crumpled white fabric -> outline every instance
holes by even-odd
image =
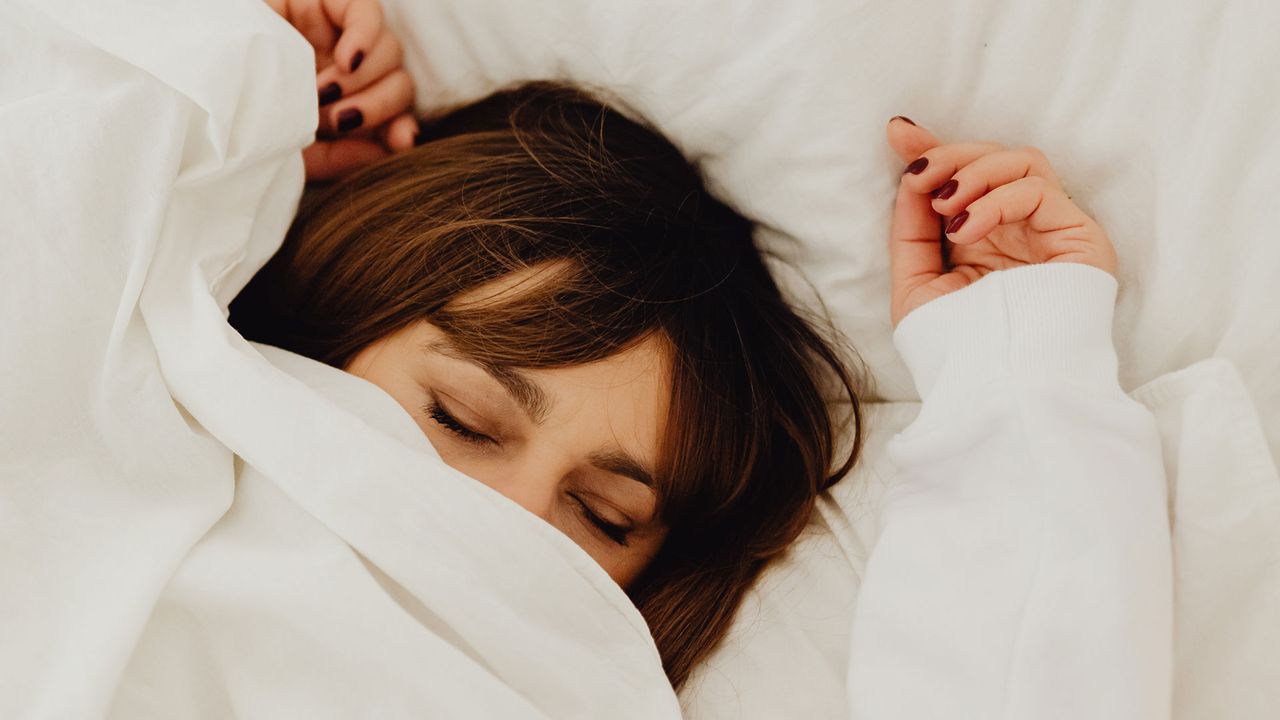
[[[1172,718],[1178,720],[1269,717],[1280,701],[1280,477],[1249,392],[1234,365],[1223,359],[1210,359],[1163,376],[1130,393],[1153,414],[1160,436],[1168,491],[1174,570],[1174,650]],[[747,598],[730,639],[682,691],[687,718],[760,719],[796,716],[837,720],[850,714],[843,675],[849,668],[849,634],[864,575],[880,531],[880,508],[886,491],[898,481],[899,469],[886,452],[888,442],[917,418],[919,403],[876,403],[866,408],[867,439],[861,464],[819,505],[820,519],[784,562],[769,571]]]
[[[499,495],[446,468],[403,412],[378,389],[340,371],[243,341],[224,321],[226,304],[281,241],[302,187],[300,154],[315,125],[314,70],[306,43],[258,0],[105,3],[71,0],[0,4],[0,371],[0,717],[237,717],[328,716],[674,717],[679,711],[644,623],[618,587],[573,543]]]

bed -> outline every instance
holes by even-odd
[[[545,639],[574,628],[557,657],[590,669],[602,638],[614,639],[595,688],[585,694],[524,670],[495,634],[471,656],[444,648],[434,662],[459,669],[450,683],[492,696],[495,710],[582,718],[624,696],[634,717],[748,718],[847,717],[848,633],[862,568],[875,543],[877,500],[895,473],[879,451],[919,408],[912,382],[892,346],[885,237],[899,165],[882,141],[887,118],[904,114],[947,139],[979,138],[1043,148],[1076,201],[1108,230],[1122,258],[1116,332],[1122,384],[1157,416],[1169,479],[1177,580],[1175,717],[1183,719],[1265,716],[1280,704],[1280,375],[1280,246],[1273,240],[1269,194],[1279,185],[1280,51],[1267,31],[1280,23],[1275,3],[1061,2],[626,2],[477,0],[387,0],[389,21],[403,34],[423,113],[433,113],[521,78],[567,79],[605,90],[647,117],[701,162],[717,191],[760,223],[760,240],[784,260],[775,267],[800,302],[824,305],[865,362],[868,443],[860,465],[822,503],[812,529],[750,595],[729,638],[675,699],[652,672],[653,649],[623,597],[569,545],[528,523],[521,528],[539,540],[503,546],[556,573],[520,587],[574,593],[578,625],[544,605],[493,608],[507,638]],[[465,624],[464,602],[439,592],[406,560],[418,538],[396,534],[416,521],[406,515],[377,527],[378,510],[343,495],[336,470],[367,472],[355,458],[321,455],[298,470],[314,434],[280,434],[279,426],[337,413],[390,457],[382,471],[420,466],[378,436],[402,434],[379,401],[334,379],[286,372],[289,360],[244,343],[220,320],[229,300],[278,243],[303,182],[297,155],[315,121],[305,51],[282,23],[252,1],[106,9],[89,2],[20,3],[0,11],[0,148],[9,162],[0,203],[8,222],[0,248],[6,340],[0,348],[5,372],[38,380],[61,372],[87,378],[81,385],[5,387],[0,463],[8,485],[0,511],[0,567],[32,581],[0,598],[18,639],[3,654],[0,708],[8,716],[144,708],[149,698],[112,695],[119,673],[178,679],[162,662],[139,668],[133,644],[147,637],[134,597],[111,595],[91,614],[81,605],[123,582],[152,595],[231,503],[229,477],[242,457],[391,579],[386,584]],[[518,523],[518,512],[455,477],[448,492],[477,516]],[[94,520],[106,509],[141,502],[149,509],[122,529]],[[109,238],[83,276],[65,271],[86,238]],[[120,561],[159,537],[173,542],[167,553]],[[384,494],[411,509],[432,504],[388,486]],[[38,319],[56,313],[80,320],[53,328]],[[462,702],[441,681],[432,702]],[[116,477],[128,496],[97,481]],[[317,491],[303,480],[336,478]],[[84,554],[104,561],[84,573]],[[128,434],[153,429],[143,444]]]

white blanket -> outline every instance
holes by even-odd
[[[376,391],[340,374],[278,354],[265,361],[220,322],[224,305],[280,240],[302,181],[296,153],[315,121],[307,48],[256,0],[150,3],[146,8],[51,0],[0,4],[0,534],[0,717],[136,714],[145,703],[184,702],[185,714],[278,716],[284,707],[341,715],[352,706],[299,704],[420,676],[422,697],[381,698],[382,717],[424,697],[444,710],[461,698],[518,714],[663,717],[676,712],[638,617],[589,559],[539,521],[443,467]],[[709,166],[729,195],[804,243],[797,253],[878,375],[883,398],[911,399],[909,382],[888,341],[883,243],[895,164],[879,141],[886,116],[902,111],[946,134],[1043,144],[1078,197],[1111,232],[1125,260],[1117,339],[1127,384],[1160,420],[1174,504],[1178,618],[1176,718],[1261,717],[1280,703],[1280,484],[1266,446],[1280,449],[1280,331],[1274,306],[1278,251],[1266,202],[1277,183],[1275,3],[1062,2],[636,3],[393,1],[428,103],[478,95],[517,76],[564,75],[611,86],[635,100]],[[685,695],[692,715],[708,717],[839,717],[857,575],[875,541],[877,492],[894,478],[878,449],[916,413],[914,402],[875,405],[864,463],[823,506],[823,523],[749,600],[734,635]],[[376,608],[404,637],[331,622],[335,608]],[[379,658],[356,647],[342,671],[319,663],[322,650],[377,639]],[[206,684],[195,702],[154,691],[196,679]],[[171,648],[199,626],[198,654],[175,658]],[[235,592],[253,584],[275,593],[249,602]],[[273,655],[289,640],[305,657]],[[235,453],[249,459],[237,487]],[[1223,358],[1164,375],[1212,354]]]
[[[445,467],[402,410],[373,386],[331,368],[277,351],[260,352],[237,336],[223,320],[229,299],[280,242],[302,187],[300,156],[316,120],[311,57],[305,42],[258,0],[112,4],[66,1],[0,5],[0,328],[0,713],[0,717],[419,717],[673,717],[680,712],[642,620],[618,588],[575,544],[499,495]]]

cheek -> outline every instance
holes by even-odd
[[[500,460],[459,447],[459,442],[448,435],[449,431],[442,429],[419,409],[414,413],[414,417],[441,459],[452,468],[496,490],[501,491],[499,479],[508,473]]]

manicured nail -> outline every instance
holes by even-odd
[[[955,216],[947,226],[945,232],[948,234],[953,234],[961,228],[967,220],[969,216],[968,211],[964,211]]]
[[[953,196],[958,189],[958,181],[952,179],[933,192],[933,196],[938,199],[947,199]]]
[[[427,141],[427,136],[425,124],[421,121],[419,121],[417,127],[417,131],[414,138],[414,146],[419,146],[423,144]]]
[[[361,126],[363,122],[363,116],[361,110],[354,108],[349,108],[340,112],[337,119],[337,128],[339,132],[346,132],[357,128]]]
[[[915,160],[906,167],[904,174],[910,174],[917,175],[924,171],[928,164],[928,159],[925,157],[920,157]]]
[[[318,91],[319,105],[324,106],[328,105],[338,100],[342,97],[342,90],[339,84],[335,82],[331,82],[323,88]]]
[[[890,120],[901,120],[906,122],[914,126],[917,124],[909,118],[905,116],[897,115]]]
[[[350,66],[350,72],[354,73],[362,63],[365,56],[364,52],[361,50],[357,50],[355,54],[353,55]]]

